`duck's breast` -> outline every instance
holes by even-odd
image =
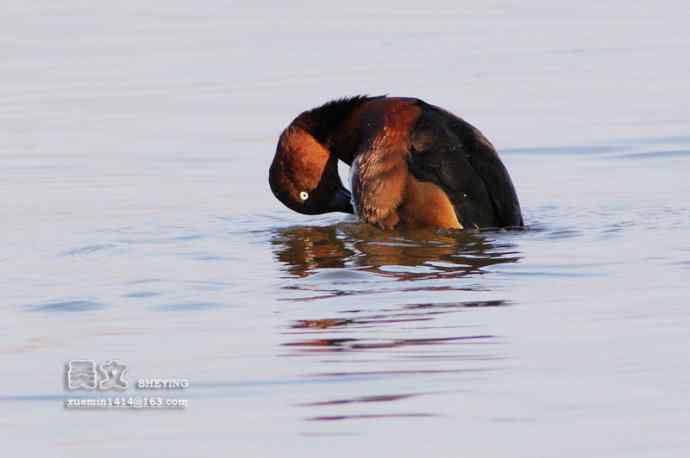
[[[394,227],[399,222],[398,208],[405,198],[409,174],[407,163],[409,152],[409,137],[410,129],[419,115],[421,109],[410,99],[392,99],[376,99],[367,104],[356,113],[357,128],[360,133],[360,142],[352,164],[351,177],[353,201],[357,214],[365,221],[386,228]]]

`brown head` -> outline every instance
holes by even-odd
[[[290,209],[303,214],[318,214],[332,212],[353,213],[350,193],[343,185],[338,174],[338,159],[306,129],[293,123],[281,135],[269,173],[269,184],[274,195]]]

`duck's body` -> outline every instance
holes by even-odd
[[[352,200],[355,212],[364,221],[390,230],[399,224],[459,228],[522,226],[523,222],[517,197],[511,179],[492,145],[479,131],[463,120],[446,111],[417,99],[378,97],[357,97],[332,102],[301,114],[282,134],[270,173],[271,187],[278,198],[291,208],[304,213],[320,213],[328,211],[348,211],[342,203],[343,189],[337,174],[336,158],[352,166]],[[308,169],[309,181],[297,176]],[[333,207],[333,196],[341,196],[339,204]],[[300,198],[294,190],[304,187]]]

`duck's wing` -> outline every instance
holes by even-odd
[[[462,225],[466,228],[523,226],[523,220],[518,199],[513,184],[505,167],[499,158],[493,146],[481,132],[465,121],[446,111],[420,101],[422,111],[413,128],[410,137],[410,154],[408,160],[409,171],[418,179],[435,183],[445,191],[451,200]]]

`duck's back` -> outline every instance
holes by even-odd
[[[357,109],[342,130],[348,134],[340,145],[352,144],[354,148],[343,148],[353,154],[341,153],[338,157],[353,165],[352,176],[353,200],[360,217],[366,221],[387,228],[394,227],[398,222],[446,227],[462,227],[467,228],[521,226],[523,222],[516,193],[508,173],[490,142],[474,127],[451,113],[417,99],[399,98],[376,98]]]
[[[418,101],[422,109],[410,133],[410,153],[408,157],[408,168],[410,173],[419,180],[431,182],[440,187],[448,196],[463,227],[467,228],[480,227],[498,227],[523,226],[523,220],[515,188],[507,171],[489,140],[477,129],[462,119],[440,108]]]

